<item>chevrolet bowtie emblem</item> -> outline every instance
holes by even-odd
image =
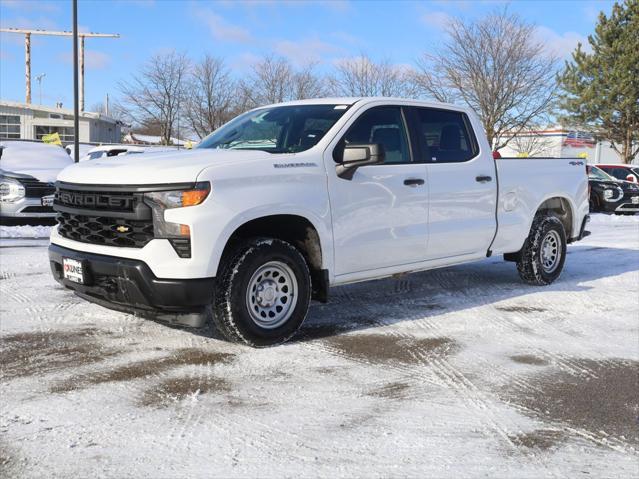
[[[117,226],[116,230],[121,233],[125,233],[129,231],[129,227],[121,225],[119,226]]]

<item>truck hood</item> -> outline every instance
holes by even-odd
[[[244,169],[249,163],[275,160],[280,156],[261,151],[201,149],[148,153],[101,158],[96,160],[85,161],[65,168],[58,176],[58,180],[71,183],[108,185],[113,184],[124,184],[137,185],[194,182],[201,171],[209,166],[225,164],[241,163]]]
[[[51,183],[55,182],[57,177],[61,170],[60,168],[22,168],[18,171],[11,171],[0,169],[0,174],[15,178],[23,178],[34,179],[46,183]]]

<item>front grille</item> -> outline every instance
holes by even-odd
[[[152,220],[124,220],[112,217],[84,215],[65,212],[59,212],[57,219],[59,224],[58,229],[61,236],[76,241],[87,243],[111,246],[141,248],[154,238]]]
[[[52,183],[43,182],[36,179],[20,178],[19,180],[25,188],[25,196],[29,198],[40,198],[44,196],[51,195],[55,193],[55,185]]]

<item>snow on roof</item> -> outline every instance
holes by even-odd
[[[74,111],[70,109],[58,108],[41,105],[36,105],[2,100],[0,102],[0,106],[36,111],[41,111],[49,113],[59,114],[71,116],[74,116]],[[101,113],[82,111],[79,116],[83,118],[99,119],[99,120],[115,124],[118,121]]]

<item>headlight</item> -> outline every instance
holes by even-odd
[[[166,222],[164,218],[164,211],[170,209],[200,205],[207,197],[210,192],[210,182],[201,182],[194,185],[194,188],[186,190],[174,190],[144,193],[145,202],[152,208],[154,231],[155,238],[171,238],[190,237],[190,230],[188,225]]]
[[[605,201],[607,201],[611,202],[616,201],[623,197],[624,192],[621,188],[617,187],[613,189],[605,189],[603,192],[603,197]]]
[[[24,198],[25,194],[25,188],[18,180],[4,176],[0,176],[0,202],[14,202]]]

